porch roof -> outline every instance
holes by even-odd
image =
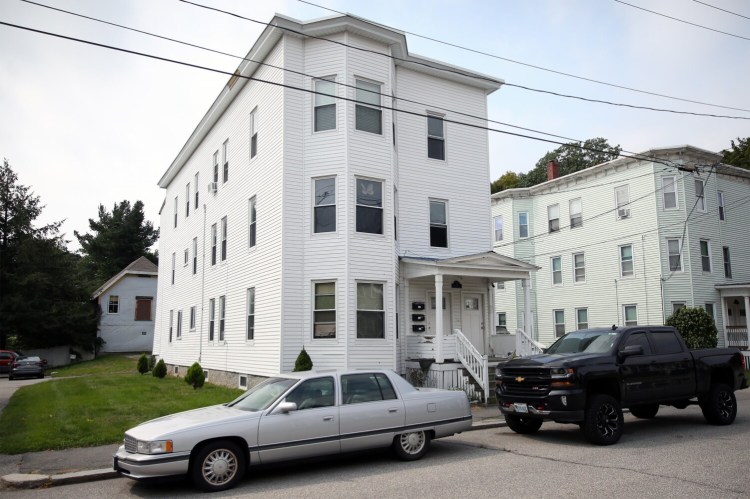
[[[721,297],[736,296],[750,296],[750,282],[745,283],[739,283],[723,284],[715,285],[715,289],[719,291]]]
[[[404,272],[407,279],[440,275],[482,277],[497,282],[529,278],[531,273],[541,268],[534,265],[490,251],[487,252],[442,259],[419,257],[401,257],[401,261],[404,265]]]

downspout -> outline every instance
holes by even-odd
[[[661,303],[662,325],[664,324],[666,319],[665,315],[664,296],[664,278],[660,276],[660,283]]]
[[[202,244],[202,259],[201,292],[201,316],[199,334],[199,352],[198,363],[202,362],[202,351],[203,335],[204,321],[203,321],[205,309],[204,299],[205,285],[205,265],[206,259],[205,250],[206,230],[205,232],[206,224],[206,205],[204,202],[203,207],[203,221]]]
[[[650,314],[648,294],[647,277],[646,267],[645,246],[645,235],[642,235],[642,254],[641,252],[643,264],[643,276],[644,288],[646,307],[646,317],[649,318]],[[650,319],[647,319],[646,323],[651,323]]]
[[[619,300],[618,280],[614,278],[615,289],[616,304],[617,314],[617,320],[619,325],[620,323],[620,312],[619,305],[620,307]],[[624,325],[624,321],[623,320],[622,325]]]

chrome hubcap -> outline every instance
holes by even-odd
[[[603,436],[608,438],[614,436],[619,428],[619,419],[615,407],[610,404],[603,404],[598,408],[596,419],[598,432]]]
[[[724,419],[728,419],[734,409],[734,404],[732,401],[731,395],[725,391],[723,391],[718,394],[718,407],[720,415]]]
[[[421,451],[425,444],[425,436],[424,432],[414,432],[412,433],[402,434],[400,438],[400,442],[402,449],[406,452],[410,454],[415,454]]]
[[[221,485],[226,483],[234,477],[237,471],[237,457],[231,452],[225,449],[217,449],[209,454],[204,460],[202,468],[203,476],[208,483],[215,485]]]

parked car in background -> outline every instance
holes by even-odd
[[[28,357],[30,356],[22,352],[17,350],[12,351],[19,357]],[[43,358],[41,358],[42,363],[44,368],[46,369],[48,367],[48,363],[47,359]]]
[[[370,371],[337,371],[282,374],[263,381],[230,403],[175,414],[146,422],[126,432],[123,444],[114,456],[114,469],[122,475],[135,479],[188,474],[196,486],[206,491],[217,491],[231,488],[241,480],[248,466],[391,446],[401,460],[416,460],[425,455],[432,439],[452,435],[470,429],[472,416],[465,392],[423,388],[417,389],[393,371],[374,370]]]
[[[9,380],[27,377],[44,378],[44,366],[41,358],[37,356],[31,356],[27,357],[16,357],[9,374]]]
[[[13,363],[15,359],[19,356],[16,352],[8,350],[0,350],[0,373],[9,373],[11,369]]]

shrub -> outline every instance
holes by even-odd
[[[189,384],[195,389],[200,388],[204,385],[205,381],[205,376],[202,368],[198,362],[196,362],[191,365],[186,374],[184,380]]]
[[[711,317],[704,309],[699,307],[694,308],[686,307],[678,310],[668,317],[665,324],[676,328],[683,338],[689,348],[713,348],[717,346],[718,336],[718,332],[714,321]]]
[[[152,371],[152,375],[158,378],[163,378],[167,375],[167,370],[166,365],[163,359],[160,359],[156,364],[153,370]]]
[[[137,364],[137,369],[140,374],[144,374],[149,371],[148,360],[148,359],[144,352],[139,358]]]
[[[303,347],[295,362],[294,372],[307,371],[312,371],[313,363],[310,357],[306,351]]]
[[[153,371],[154,368],[156,363],[156,356],[150,354],[148,363],[149,371]]]

